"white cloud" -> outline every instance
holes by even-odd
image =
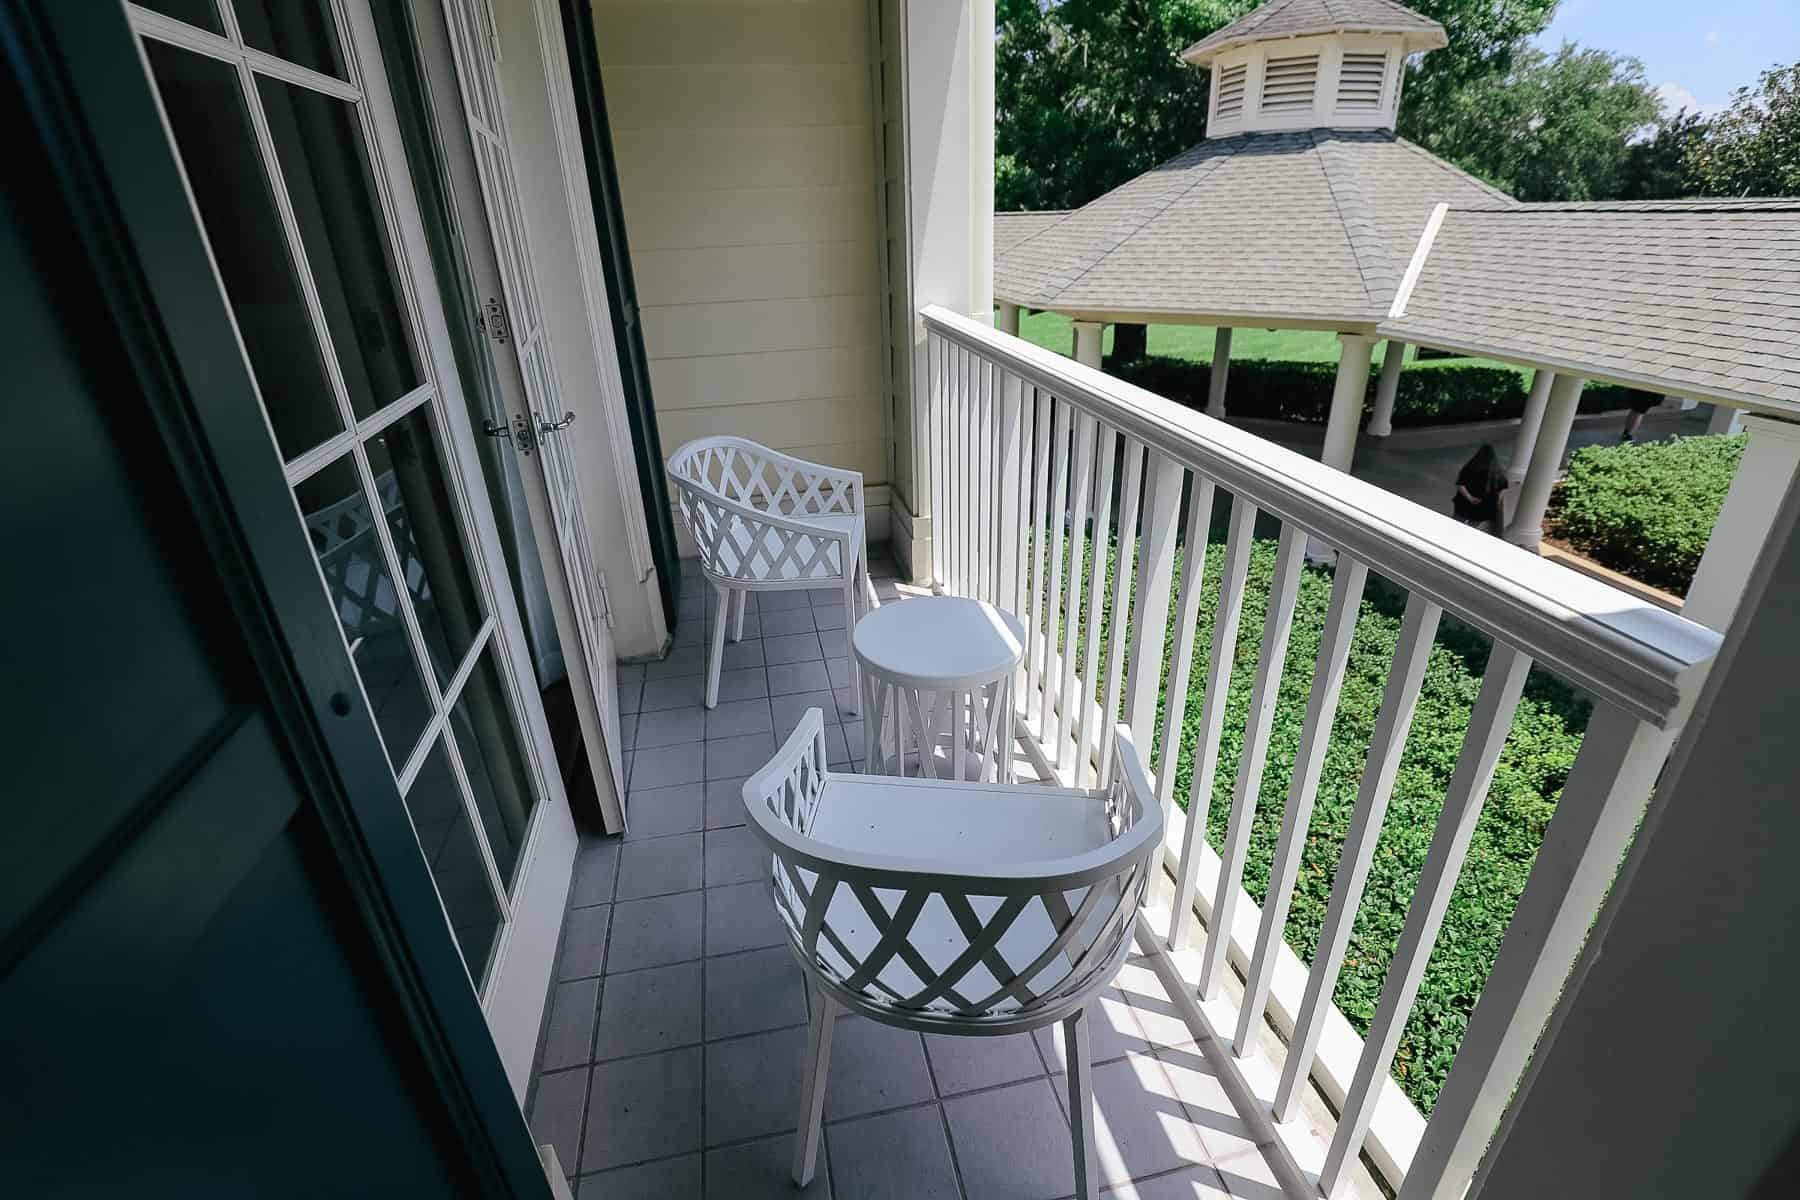
[[[1665,111],[1671,115],[1684,108],[1707,118],[1715,116],[1727,106],[1722,103],[1703,103],[1687,88],[1672,80],[1658,85],[1653,91],[1664,105]]]
[[[1718,46],[1722,40],[1721,34],[1717,31],[1708,31],[1703,36],[1704,43],[1709,46]]]

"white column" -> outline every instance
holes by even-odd
[[[1348,473],[1352,467],[1359,421],[1362,413],[1375,338],[1371,335],[1340,333],[1340,359],[1321,459],[1325,464]]]
[[[1077,321],[1073,323],[1074,349],[1074,356],[1078,362],[1096,369],[1101,368],[1103,324],[1096,322]]]
[[[1392,420],[1399,379],[1408,348],[1407,343],[1389,339],[1386,345],[1383,362],[1378,380],[1376,397],[1367,432],[1374,437],[1386,437],[1392,433]]]
[[[1206,415],[1220,419],[1226,416],[1226,390],[1230,363],[1232,332],[1231,327],[1218,327],[1215,332],[1215,346],[1210,368],[1208,401],[1205,409]]]
[[[1516,508],[1521,486],[1526,476],[1542,423],[1555,373],[1546,368],[1538,368],[1534,373],[1506,471],[1508,487],[1502,496],[1502,509],[1505,522],[1509,524]]]
[[[1714,403],[1712,408],[1707,429],[1707,434],[1735,434],[1742,429],[1743,411],[1726,405]]]
[[[993,124],[994,0],[945,0],[931,4],[908,3],[900,27],[903,106],[911,156],[906,174],[908,258],[905,267],[915,309],[934,303],[985,321],[992,319]],[[896,500],[913,505],[895,530],[896,549],[917,579],[928,578],[933,523],[931,473],[945,465],[931,461],[926,390],[930,377],[923,323],[909,321],[913,365],[909,412],[895,417],[910,420],[914,431],[913,477],[896,490]]]
[[[1513,517],[1504,534],[1507,541],[1535,551],[1541,543],[1542,523],[1551,490],[1557,478],[1585,379],[1560,373],[1552,383],[1524,482],[1519,489]]]
[[[1020,308],[1017,304],[1001,301],[998,306],[997,328],[1002,332],[1018,337],[1020,330]]]
[[[1762,416],[1746,415],[1742,422],[1749,435],[1744,453],[1686,597],[1683,616],[1722,632],[1729,627],[1755,562],[1766,541],[1770,525],[1800,467],[1800,426]]]

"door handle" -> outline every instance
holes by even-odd
[[[561,420],[553,421],[546,419],[540,419],[540,433],[547,434],[557,432],[565,429],[575,421],[577,415],[572,411],[566,411]]]

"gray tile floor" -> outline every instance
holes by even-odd
[[[633,670],[620,689],[634,746],[628,782],[629,836],[586,841],[578,857],[539,1069],[527,1110],[535,1137],[554,1145],[582,1200],[762,1196],[971,1200],[1063,1197],[1073,1193],[1065,1072],[1058,1030],[996,1039],[924,1037],[857,1018],[840,1018],[827,1091],[824,1147],[815,1184],[799,1194],[788,1179],[809,1003],[800,969],[786,946],[767,891],[767,861],[742,823],[740,785],[811,705],[825,709],[836,764],[853,770],[861,751],[860,728],[850,714],[841,607],[828,592],[765,597],[747,615],[744,641],[728,648],[726,684],[716,710],[699,707],[706,622],[697,583],[687,584],[681,633],[668,660]],[[1134,960],[1098,1003],[1094,1045],[1102,1183],[1123,1198],[1278,1200],[1281,1190],[1151,970]],[[900,595],[889,566],[877,563],[883,601]]]

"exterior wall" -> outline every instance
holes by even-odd
[[[883,327],[869,55],[870,19],[866,0],[752,2],[593,0],[596,34],[661,438],[666,451],[700,435],[736,434],[803,457],[862,471],[869,486],[871,538],[886,538],[890,453],[884,418]]]

